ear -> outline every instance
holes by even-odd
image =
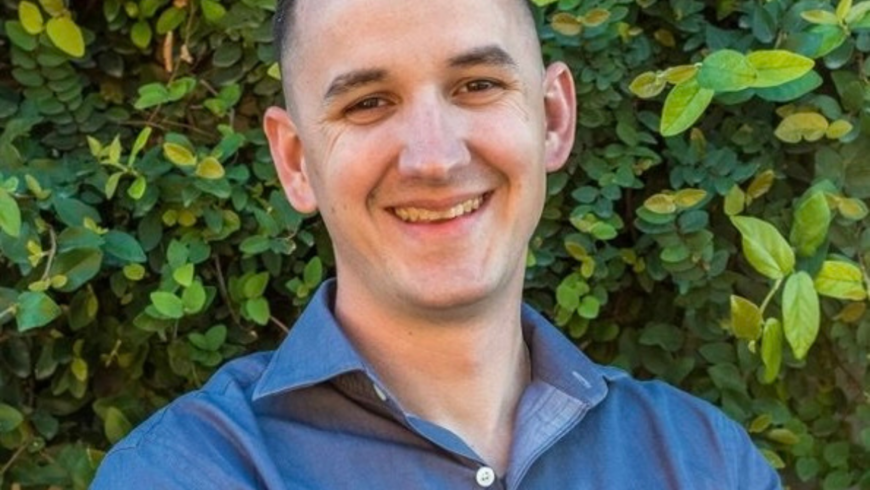
[[[552,172],[561,168],[567,160],[573,146],[575,137],[576,111],[576,95],[573,78],[569,68],[564,63],[556,62],[548,67],[545,74],[544,87],[544,104],[546,127],[545,154],[545,167],[548,172]]]
[[[302,144],[295,124],[288,113],[283,109],[274,106],[267,109],[264,116],[263,127],[268,140],[271,153],[278,176],[282,184],[286,196],[293,207],[301,213],[311,213],[317,210],[316,199],[310,181],[304,155]]]

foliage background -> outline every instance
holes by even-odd
[[[870,383],[866,378],[870,332],[866,295],[870,242],[865,201],[870,195],[870,124],[866,58],[870,40],[861,11],[845,22],[845,12],[867,5],[818,1],[540,0],[537,20],[546,58],[566,60],[576,75],[580,114],[577,147],[566,170],[550,178],[550,197],[529,257],[527,297],[596,360],[626,367],[638,376],[661,378],[715,403],[744,425],[791,488],[870,488]],[[157,408],[201,384],[226,359],[275,346],[333,263],[328,238],[317,218],[300,216],[286,204],[273,170],[258,118],[267,106],[281,102],[270,24],[275,0],[43,0],[33,3],[5,0],[0,5],[0,474],[3,488],[86,488],[104,451]],[[765,91],[751,88],[716,94],[693,129],[665,139],[659,132],[667,68],[702,65],[708,55],[727,49],[741,53],[782,48],[815,59],[815,78]],[[798,248],[808,232],[814,243],[782,277],[818,277],[826,259],[840,263],[834,287],[804,282],[799,310],[775,280],[757,272],[757,254],[742,253],[741,235],[728,217],[735,214],[758,218],[780,230],[760,248]],[[808,354],[798,357],[781,330],[802,336]],[[814,289],[821,293],[817,338],[812,323]],[[746,298],[731,320],[732,294]],[[803,114],[791,128],[781,126],[791,114]]]

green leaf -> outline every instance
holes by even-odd
[[[779,320],[774,318],[770,318],[765,322],[762,337],[761,356],[764,367],[764,373],[762,377],[762,381],[767,384],[772,383],[777,377],[780,371],[782,360],[783,338],[782,326]]]
[[[18,297],[18,308],[16,316],[18,331],[23,332],[46,325],[62,314],[62,310],[49,296],[42,292],[28,292],[21,293]]]
[[[38,35],[45,29],[44,21],[39,7],[31,2],[25,0],[20,2],[18,8],[19,19],[24,30],[31,35]]]
[[[138,87],[138,93],[139,97],[133,107],[140,110],[163,104],[171,101],[170,94],[167,88],[162,84],[158,82],[148,84]]]
[[[196,157],[187,147],[176,143],[166,142],[163,146],[163,151],[164,155],[169,161],[178,166],[185,167],[195,166],[197,162]]]
[[[801,12],[801,17],[810,23],[824,25],[833,25],[835,26],[839,24],[839,20],[833,12],[817,9],[815,10],[810,10]]]
[[[735,92],[753,86],[757,77],[756,69],[742,53],[727,49],[715,52],[705,58],[697,75],[698,86],[718,92]]]
[[[63,15],[66,13],[66,6],[64,0],[39,0],[39,2],[42,7],[50,16],[55,17]]]
[[[204,335],[206,342],[210,349],[207,350],[216,351],[225,343],[227,335],[227,328],[223,325],[217,325],[210,328]]]
[[[201,6],[204,17],[208,22],[215,23],[224,17],[226,13],[226,9],[218,2],[214,0],[201,0],[200,6]]]
[[[740,216],[735,216],[730,218],[734,226],[741,232],[744,255],[755,270],[767,277],[775,280],[782,279],[793,271],[795,263],[795,258],[793,250],[775,227],[769,223],[756,218]]]
[[[138,135],[132,147],[130,154],[128,158],[128,166],[132,166],[138,153],[144,148],[148,141],[152,132],[152,128],[150,126],[142,129]]]
[[[660,127],[660,133],[664,136],[673,136],[681,133],[690,127],[698,120],[712,100],[715,93],[712,89],[702,88],[698,83],[697,78],[693,78],[674,87],[665,100]]]
[[[17,429],[24,420],[24,416],[19,410],[12,406],[5,403],[0,403],[0,433],[5,434]]]
[[[271,316],[269,305],[266,299],[262,297],[256,297],[245,302],[244,307],[249,318],[256,323],[260,325],[266,325],[268,322]]]
[[[115,407],[108,407],[105,412],[104,419],[104,430],[106,437],[110,443],[115,444],[128,434],[134,428],[122,411]]]
[[[173,279],[180,285],[184,287],[189,287],[192,283],[194,278],[195,268],[194,264],[187,263],[180,267],[174,270],[173,275]]]
[[[837,202],[837,210],[844,218],[855,221],[862,220],[870,213],[867,204],[860,200],[852,198],[840,198]]]
[[[752,341],[756,340],[761,336],[762,330],[762,313],[759,307],[755,303],[737,295],[732,295],[730,300],[731,312],[731,323],[732,329],[736,337],[740,339]]]
[[[313,289],[315,287],[322,281],[323,273],[323,268],[322,263],[319,257],[315,257],[306,264],[303,274],[303,280],[306,285]]]
[[[246,299],[250,299],[260,297],[263,295],[268,284],[270,277],[269,272],[264,272],[252,275],[245,280],[243,286],[243,294]]]
[[[746,195],[743,190],[736,183],[726,195],[724,202],[724,210],[727,216],[736,216],[743,212],[745,208],[746,199]]]
[[[138,241],[130,235],[124,232],[112,230],[104,236],[105,244],[103,248],[105,252],[125,262],[144,263],[147,259],[144,251]]]
[[[820,321],[820,312],[818,296],[811,278],[806,272],[800,271],[789,277],[785,284],[782,300],[783,322],[785,337],[791,347],[795,357],[799,360],[804,358],[817,337]]]
[[[857,301],[864,301],[867,297],[867,292],[864,285],[864,278],[862,270],[858,267],[850,263],[841,261],[825,261],[822,266],[815,279],[814,285],[819,294],[830,297],[839,299]]]
[[[848,15],[852,8],[853,0],[840,0],[838,4],[835,12],[836,16],[839,21],[845,21]]]
[[[108,199],[112,199],[116,191],[121,179],[125,173],[122,172],[117,172],[110,175],[106,182],[104,192],[107,198]]]
[[[814,255],[819,246],[826,241],[831,217],[831,212],[824,192],[816,191],[804,201],[796,209],[790,237],[790,241],[795,248],[798,255],[808,257]]]
[[[784,50],[765,50],[751,53],[747,56],[747,60],[756,70],[757,76],[751,86],[758,88],[762,88],[778,86],[801,78],[812,69],[815,63],[812,59]]]
[[[140,200],[143,196],[147,189],[147,180],[144,176],[140,175],[134,181],[128,189],[127,193],[129,197],[136,201]]]
[[[207,300],[207,295],[205,289],[200,281],[197,280],[191,283],[191,285],[184,290],[182,294],[182,301],[184,305],[184,310],[186,314],[195,314],[201,312]]]
[[[67,54],[76,58],[80,58],[84,56],[85,50],[85,45],[83,35],[78,25],[69,17],[65,16],[51,18],[46,25],[46,30],[49,38],[55,46]]]
[[[51,269],[51,276],[62,275],[67,276],[68,280],[67,284],[58,290],[64,292],[70,292],[77,289],[95,276],[99,272],[102,265],[103,255],[102,251],[95,249],[88,249],[87,248],[73,250],[59,255],[56,260]]]
[[[797,99],[821,86],[823,81],[820,75],[814,71],[810,71],[801,77],[793,81],[778,86],[765,88],[759,88],[755,89],[757,95],[762,99],[775,102],[787,102]]]
[[[20,236],[21,224],[21,212],[16,200],[0,185],[0,230],[10,236],[16,238]]]
[[[150,298],[154,306],[158,312],[168,318],[177,319],[184,317],[184,303],[179,297],[171,293],[163,291],[157,291],[150,294]]]
[[[151,44],[152,36],[152,32],[150,24],[146,21],[140,20],[132,25],[130,33],[131,40],[133,44],[141,49],[145,49]]]
[[[170,31],[174,30],[183,23],[187,15],[185,9],[181,9],[173,6],[162,12],[156,24],[156,30],[159,35],[164,35]]]
[[[822,57],[830,53],[839,47],[844,43],[848,36],[845,30],[838,25],[815,25],[809,32],[819,37],[821,41],[819,46],[815,53],[811,54],[815,58]]]

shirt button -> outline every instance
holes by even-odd
[[[385,392],[376,384],[373,383],[373,388],[376,394],[381,400],[381,401],[386,402],[387,400],[387,396]]]
[[[479,469],[476,474],[476,482],[482,487],[486,488],[491,486],[495,482],[496,478],[495,472],[492,468],[484,466]]]

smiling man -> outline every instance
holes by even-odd
[[[336,278],[322,287],[277,352],[255,354],[225,365],[204,388],[171,403],[116,446],[105,459],[93,488],[220,489],[446,489],[471,488],[540,489],[775,489],[779,480],[741,429],[709,405],[658,382],[637,382],[618,370],[594,365],[542,317],[521,303],[527,245],[544,206],[547,173],[560,169],[570,154],[575,128],[575,93],[569,69],[560,62],[544,68],[531,15],[524,0],[288,0],[279,7],[277,29],[288,109],[270,108],[263,119],[277,171],[291,204],[301,212],[319,211],[335,246]]]

